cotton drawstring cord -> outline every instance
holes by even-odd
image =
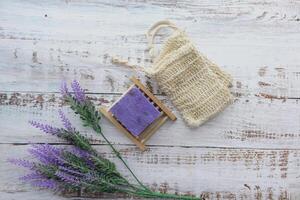
[[[155,57],[154,52],[154,39],[158,31],[162,28],[171,28],[175,30],[179,30],[178,29],[175,24],[167,20],[161,20],[163,21],[159,21],[152,26],[148,31],[146,35],[148,40],[148,44],[149,54],[153,59]]]
[[[148,46],[149,54],[152,59],[155,57],[154,52],[154,39],[158,31],[163,28],[171,28],[175,30],[179,30],[178,29],[175,24],[167,20],[163,20],[159,21],[151,26],[146,35],[148,42]],[[123,60],[119,58],[115,57],[112,57],[111,62],[114,64],[118,64],[133,70],[136,72],[146,72],[146,68],[142,67],[135,65],[129,63],[128,60]]]

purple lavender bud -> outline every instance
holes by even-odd
[[[84,173],[81,173],[80,171],[73,169],[69,167],[59,166],[59,170],[68,174],[78,176],[84,176]]]
[[[61,130],[57,128],[50,125],[44,124],[34,121],[29,121],[30,124],[36,128],[37,128],[41,130],[46,133],[54,135],[58,135],[60,131]]]
[[[27,160],[17,159],[8,159],[8,163],[9,162],[15,165],[26,168],[33,169],[35,167],[34,163]]]
[[[43,152],[38,151],[40,150],[34,149],[30,149],[27,151],[43,164],[48,165],[55,165],[57,163],[55,157],[54,159],[52,155],[48,155]]]
[[[51,179],[45,179],[43,180],[39,180],[31,181],[30,184],[35,187],[37,187],[49,189],[57,189],[59,187],[57,182]]]
[[[91,158],[91,154],[88,152],[77,147],[74,147],[70,149],[69,148],[68,152],[78,157],[79,158],[84,159],[86,163],[90,168],[94,168],[95,166],[95,165]]]
[[[73,129],[71,122],[69,120],[62,111],[63,110],[59,110],[59,114],[62,122],[66,130],[71,131],[69,132],[73,132],[74,131],[74,127]]]
[[[72,175],[70,175],[66,173],[59,171],[58,170],[55,174],[59,179],[73,186],[80,186],[80,180],[78,180],[78,178]]]
[[[28,152],[38,160],[42,163],[47,165],[52,164],[53,164],[52,159],[51,159],[42,153],[35,149],[29,149]]]
[[[35,180],[39,179],[38,180],[46,179],[44,178],[46,177],[41,174],[37,172],[33,172],[33,173],[28,174],[19,178],[20,180],[25,182]]]
[[[69,96],[70,94],[68,90],[67,84],[66,81],[62,81],[60,89],[60,91],[63,97],[64,96]]]
[[[60,155],[62,150],[61,149],[54,146],[50,145],[46,143],[47,144],[33,145],[32,145],[33,147],[39,149],[37,150],[43,151],[47,153],[50,153],[55,156],[59,156]]]
[[[74,155],[80,158],[89,158],[90,156],[90,154],[88,152],[77,147],[74,147],[70,149],[67,151]]]
[[[30,154],[31,154],[42,163],[46,165],[62,165],[64,164],[64,160],[60,158],[61,152],[61,150],[55,147],[48,144],[43,144],[45,145],[32,145],[33,148],[28,150]]]
[[[74,80],[71,85],[73,91],[75,95],[76,100],[81,103],[82,103],[86,100],[85,95],[83,90],[80,86],[78,82],[75,80]]]

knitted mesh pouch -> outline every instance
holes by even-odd
[[[165,94],[169,97],[176,108],[177,108],[188,125],[195,127],[200,125],[217,114],[233,101],[228,86],[230,86],[232,81],[231,76],[223,71],[216,65],[199,52],[197,50],[184,32],[168,21],[160,21],[152,26],[147,34],[149,41],[149,45],[150,49],[149,53],[153,56],[153,39],[158,31],[163,27],[171,27],[174,31],[165,42],[158,56],[154,60],[153,67],[145,69],[146,73],[151,77],[155,79],[158,85]]]

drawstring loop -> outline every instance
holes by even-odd
[[[162,28],[171,28],[175,30],[179,30],[178,29],[175,24],[167,20],[161,20],[163,21],[159,21],[150,27],[150,28],[147,33],[146,36],[148,40],[148,46],[149,54],[151,58],[154,58],[154,38],[159,30]]]
[[[179,30],[178,29],[175,24],[167,20],[162,20],[160,21],[159,21],[150,27],[150,28],[146,34],[146,35],[148,42],[148,46],[149,54],[152,60],[154,57],[154,39],[158,31],[163,28],[171,28],[175,30]],[[139,71],[144,72],[146,72],[146,70],[144,67],[140,67],[136,65],[129,64],[128,60],[123,60],[119,58],[115,57],[112,57],[111,62],[114,64],[118,64],[124,66],[137,72]]]

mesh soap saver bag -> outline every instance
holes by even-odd
[[[159,21],[150,28],[147,34],[149,45],[149,53],[154,62],[151,68],[143,68],[147,75],[154,79],[162,91],[169,97],[173,104],[180,112],[185,122],[190,126],[197,127],[223,110],[232,102],[232,96],[228,87],[230,86],[232,81],[231,76],[220,69],[216,64],[212,62],[197,50],[184,31],[181,30],[169,21]],[[173,32],[165,41],[158,56],[154,55],[154,45],[153,41],[158,31],[163,28],[172,28]],[[128,63],[122,63],[126,65]]]

